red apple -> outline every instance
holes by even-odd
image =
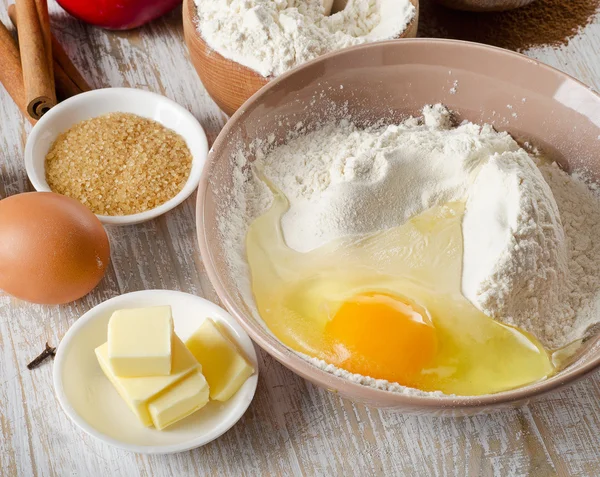
[[[123,30],[135,28],[161,16],[180,4],[182,0],[56,0],[68,13],[85,22],[108,29]]]

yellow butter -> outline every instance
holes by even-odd
[[[248,378],[254,373],[254,369],[238,351],[235,345],[219,329],[219,325],[207,318],[194,334],[184,343],[202,366],[202,371],[210,387],[210,397],[215,400],[226,401],[234,395]]]
[[[174,334],[173,339],[172,359],[172,373],[168,376],[130,377],[119,377],[114,374],[110,366],[108,356],[108,342],[96,348],[95,352],[99,363],[104,373],[130,408],[145,426],[152,426],[152,420],[148,408],[149,402],[160,393],[172,386],[183,378],[195,371],[201,371],[199,364],[180,339]]]
[[[110,319],[108,327],[108,358],[114,374],[119,377],[168,376],[171,372],[172,356],[173,323],[170,305],[152,307],[133,309],[125,309],[114,312]]]
[[[198,371],[192,373],[155,398],[149,403],[148,408],[154,427],[161,430],[185,418],[206,405],[209,399],[209,385],[202,374]]]

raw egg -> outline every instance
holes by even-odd
[[[457,202],[431,208],[398,227],[370,235],[342,238],[305,254],[286,247],[279,222],[289,206],[286,197],[273,188],[275,199],[270,209],[250,225],[246,243],[247,256],[251,271],[252,289],[260,316],[275,336],[293,350],[325,361],[349,372],[397,383],[426,391],[441,391],[448,394],[481,395],[520,387],[545,378],[555,372],[550,356],[537,340],[526,332],[495,321],[478,310],[463,296],[460,290],[463,246],[461,225],[465,204]]]
[[[110,257],[110,249],[107,234],[97,217],[88,209],[74,199],[50,192],[34,192],[15,195],[0,201],[0,289],[20,299],[40,304],[58,304],[70,302],[80,298],[92,290],[104,276]]]

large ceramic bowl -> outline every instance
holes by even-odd
[[[310,364],[275,339],[252,315],[234,283],[224,259],[225,244],[218,234],[216,211],[231,192],[232,182],[231,157],[239,146],[272,133],[278,138],[286,137],[285,123],[302,121],[308,125],[347,109],[357,121],[369,122],[382,117],[397,120],[420,111],[424,104],[442,102],[457,112],[461,119],[494,124],[498,130],[508,130],[517,140],[530,142],[568,168],[585,167],[600,179],[600,97],[583,84],[556,70],[519,54],[478,44],[445,40],[399,40],[361,46],[322,57],[276,79],[248,100],[229,121],[213,145],[199,188],[197,214],[199,241],[205,266],[211,280],[224,304],[258,345],[291,370],[312,382],[357,402],[409,412],[460,414],[482,412],[526,403],[531,399],[557,389],[590,373],[600,365],[600,348],[591,339],[579,360],[550,379],[519,389],[487,396],[446,398],[401,395],[365,387],[334,376]]]

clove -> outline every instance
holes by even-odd
[[[32,370],[38,367],[47,359],[55,356],[56,352],[56,347],[50,347],[46,341],[46,346],[40,355],[39,355],[32,361],[27,365],[28,370]]]

